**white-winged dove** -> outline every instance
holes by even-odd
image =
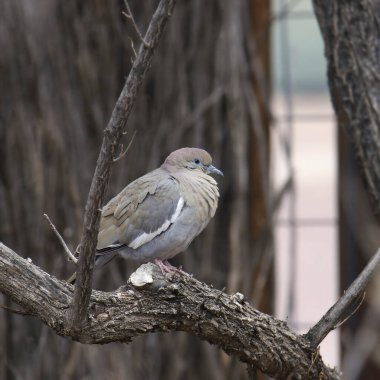
[[[95,265],[99,266],[107,263],[117,255],[130,259],[142,261],[154,261],[164,271],[169,272],[174,269],[167,260],[184,251],[196,236],[202,232],[216,212],[219,195],[217,183],[209,174],[213,173],[223,175],[223,173],[212,165],[212,159],[207,151],[196,148],[182,148],[171,153],[160,167],[133,181],[103,207],[101,216]],[[73,281],[76,277],[70,278],[69,282]]]

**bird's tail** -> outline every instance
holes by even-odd
[[[115,257],[117,256],[117,251],[114,249],[109,250],[103,249],[101,250],[97,250],[96,256],[95,259],[95,267],[100,267],[105,265],[109,262]],[[66,281],[70,284],[74,284],[76,280],[76,272],[74,272]]]

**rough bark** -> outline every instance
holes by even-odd
[[[380,41],[379,37],[380,29],[380,3],[369,0],[330,1],[314,0],[314,7],[325,44],[325,53],[328,65],[328,79],[333,105],[339,120],[339,125],[344,128],[353,144],[365,181],[366,187],[373,201],[373,208],[378,216],[380,209],[380,69]]]
[[[0,291],[7,295],[31,314],[38,318],[60,335],[86,344],[102,344],[112,342],[130,342],[134,337],[152,332],[173,330],[189,332],[220,347],[229,354],[235,355],[241,360],[269,375],[279,379],[289,378],[300,379],[339,379],[338,373],[324,365],[318,351],[311,351],[307,340],[291,331],[285,323],[252,308],[240,293],[229,295],[212,288],[188,275],[180,276],[164,277],[154,264],[148,264],[145,268],[148,279],[145,286],[135,286],[131,282],[113,292],[109,293],[93,290],[87,316],[80,331],[73,331],[67,322],[66,316],[73,298],[73,286],[51,276],[29,261],[22,258],[4,245],[0,243]]]

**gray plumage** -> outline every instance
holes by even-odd
[[[195,237],[202,232],[216,212],[219,195],[217,183],[209,174],[214,173],[222,175],[221,171],[212,166],[211,156],[205,150],[194,148],[182,148],[170,154],[161,167],[133,181],[103,207],[100,224],[95,265],[99,266],[108,263],[116,254],[128,259],[143,261],[155,261],[163,269],[168,269],[168,264],[161,263],[185,250]]]

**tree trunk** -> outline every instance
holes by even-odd
[[[330,1],[314,0],[314,6],[324,41],[328,68],[328,80],[332,100],[339,124],[339,211],[341,292],[343,292],[363,267],[376,246],[380,244],[378,220],[374,220],[373,216],[379,217],[380,203],[380,62],[380,6],[378,1],[355,0],[343,1],[336,0]],[[369,291],[366,301],[354,317],[342,326],[342,370],[347,374],[347,379],[370,378],[378,378],[380,374],[380,367],[378,359],[378,342],[372,348],[370,341],[363,341],[363,336],[371,336],[374,341],[378,341],[378,323],[374,323],[378,318],[378,290]],[[357,167],[359,167],[367,193],[365,193],[360,183]],[[356,155],[356,163],[352,162]]]
[[[325,51],[328,67],[328,81],[331,93],[331,97],[340,127],[344,128],[352,143],[364,178],[367,190],[371,197],[374,212],[379,215],[380,207],[380,83],[380,5],[376,2],[364,0],[333,1],[314,0],[314,7],[325,44]]]

